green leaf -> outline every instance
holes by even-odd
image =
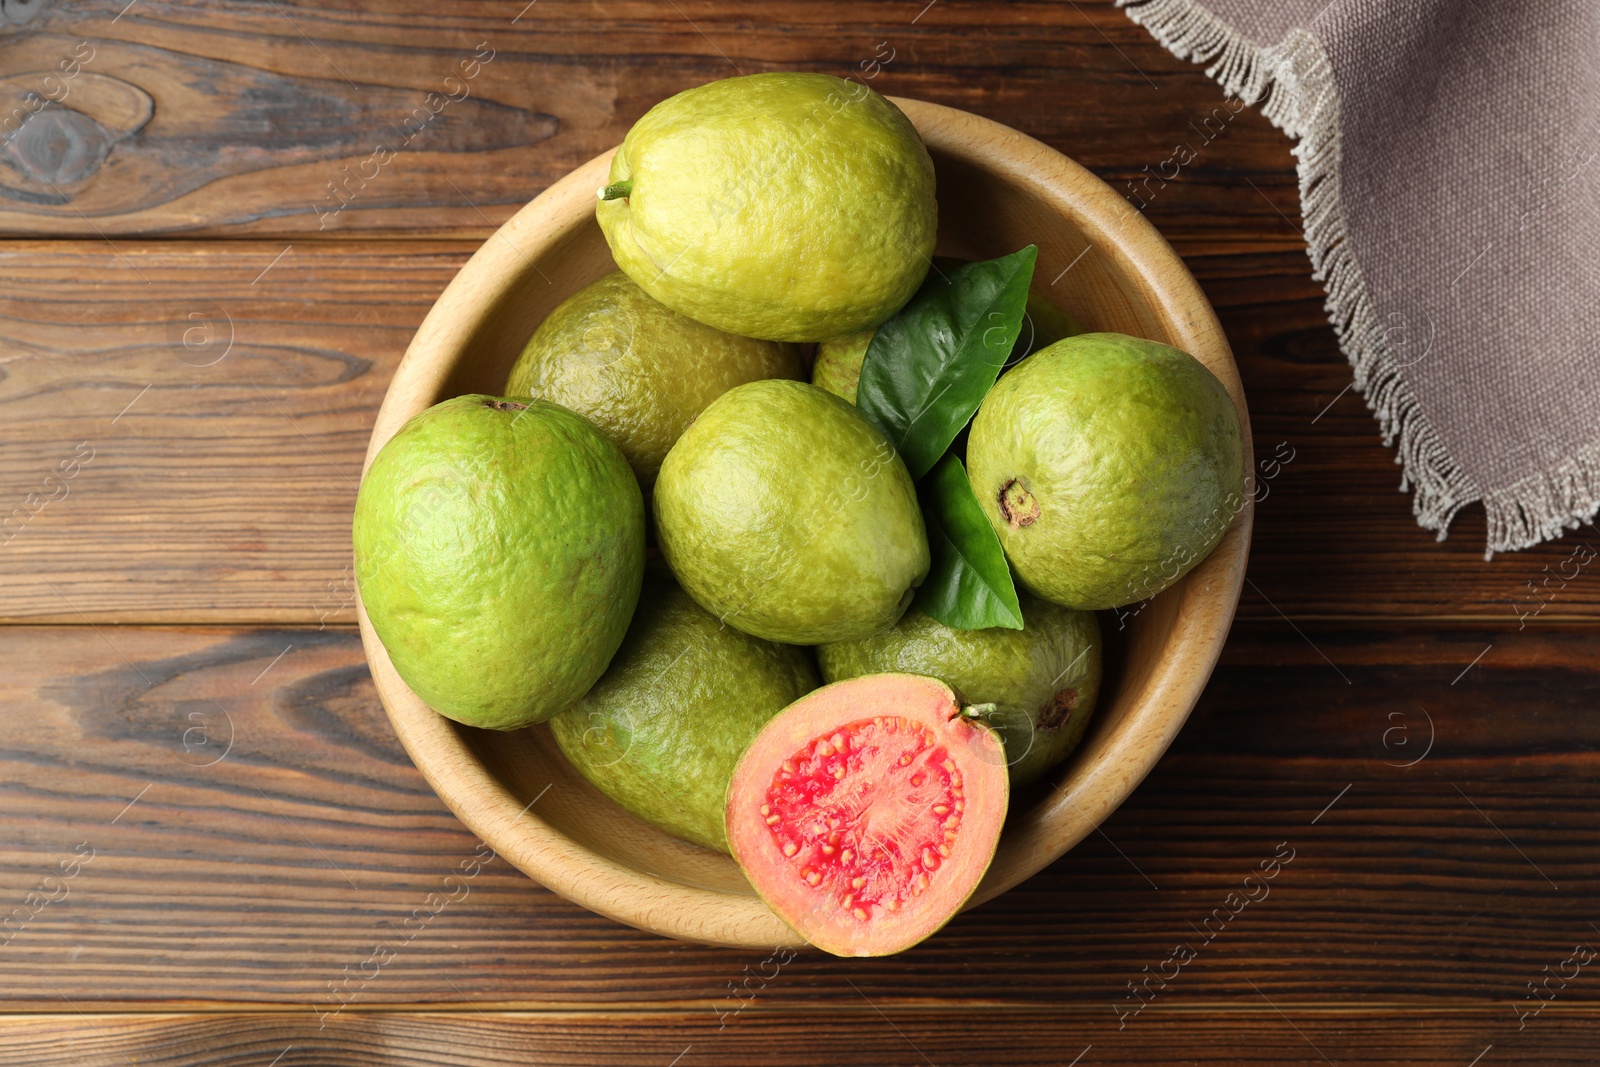
[[[856,402],[859,409],[890,438],[915,478],[931,469],[975,412],[994,383],[1020,332],[1037,252],[1031,245],[999,259],[950,267],[935,267],[913,297],[897,314],[877,328],[864,358]]]
[[[997,536],[971,488],[965,469],[955,454],[947,454],[918,487],[932,558],[929,574],[919,589],[914,606],[939,622],[956,629],[1023,628],[1023,621],[1013,580]]]

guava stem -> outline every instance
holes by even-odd
[[[607,201],[626,198],[631,194],[633,183],[631,179],[614,183],[601,188],[598,193],[599,199]]]

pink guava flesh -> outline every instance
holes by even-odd
[[[733,853],[759,893],[782,918],[819,948],[841,955],[881,955],[904,950],[938,930],[970,896],[992,859],[1009,797],[1004,750],[993,731],[963,715],[960,703],[944,684],[917,675],[868,675],[825,687],[796,702],[769,723],[741,760],[730,787],[728,830]]]

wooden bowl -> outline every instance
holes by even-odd
[[[565,762],[544,726],[503,734],[463,727],[434,713],[400,679],[358,600],[361,633],[375,685],[402,744],[445,803],[499,855],[553,891],[617,921],[677,939],[763,950],[802,942],[763,904],[728,857],[677,840],[625,812],[594,789]],[[911,100],[896,101],[921,131],[937,167],[941,253],[984,260],[1032,243],[1040,248],[1034,286],[1094,330],[1117,331],[1170,343],[1198,357],[1224,382],[1237,407],[1250,463],[1249,424],[1237,371],[1218,321],[1191,275],[1157,231],[1112,189],[1060,153],[1009,128],[958,110]],[[1126,622],[1119,669],[1110,671],[1089,734],[1047,789],[1017,798],[992,867],[970,904],[986,902],[1040,870],[1086,836],[1121,803],[1152,768],[1183,724],[1209,677],[1229,629],[1245,571],[1252,520],[1248,498],[1219,547],[1187,576]],[[390,386],[372,434],[366,463],[408,419],[444,398],[471,392],[497,394],[529,334],[560,301],[615,268],[594,216],[596,189],[605,183],[611,152],[576,169],[521,210],[489,239],[447,287],[417,333]],[[1114,633],[1118,621],[1106,615],[1103,628]]]

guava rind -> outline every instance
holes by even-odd
[[[762,729],[738,762],[727,796],[727,828],[732,855],[767,906],[814,946],[839,956],[876,956],[900,952],[931,936],[963,907],[993,860],[1011,794],[1002,744],[992,728],[965,713],[952,689],[936,679],[903,674],[874,674],[824,686],[784,709]],[[939,861],[916,849],[922,813],[945,820],[950,808],[929,810],[922,805],[944,803],[943,788],[918,797],[917,771],[931,769],[938,760],[961,778],[955,798],[957,827]],[[914,873],[928,872],[919,893],[902,906],[853,917],[849,899],[837,895],[854,892],[859,883],[845,880],[850,873],[866,873],[843,850],[857,848],[875,853],[879,886],[908,891]],[[809,774],[808,761],[823,754],[818,742],[838,742],[841,734],[852,737],[845,749],[829,748],[844,773],[815,779],[819,788],[783,792],[788,807],[803,809],[789,825],[771,826],[783,813],[763,807],[779,787],[778,775]],[[932,734],[934,744],[910,764],[895,759],[896,750],[882,750],[875,757],[855,741],[894,720]],[[854,868],[836,881],[803,881],[800,865],[814,862]],[[793,853],[778,843],[779,834],[796,837],[802,848]]]
[[[898,672],[931,676],[949,684],[967,703],[996,705],[984,718],[1003,737],[1013,789],[1029,785],[1067,757],[1081,740],[1094,709],[1103,673],[1099,624],[1094,614],[1063,607],[1023,593],[1019,594],[1025,628],[953,629],[912,608],[891,630],[864,639],[819,646],[817,653],[823,678],[830,683],[872,673]]]
[[[865,85],[822,74],[773,72],[710,82],[659,102],[631,128],[611,163],[609,183],[632,182],[628,196],[598,203],[596,215],[618,266],[656,299],[689,317],[734,334],[786,341],[814,342],[877,325],[910,299],[928,268],[937,226],[933,163],[915,127],[898,108]]]
[[[804,368],[798,346],[731,335],[679,314],[648,295],[626,275],[616,271],[580,290],[552,311],[529,339],[506,381],[506,395],[538,397],[556,402],[590,419],[623,452],[647,497],[666,452],[706,405],[731,387],[766,378],[804,378]]]
[[[877,329],[873,328],[822,342],[817,347],[812,369],[811,383],[853,404],[857,397],[859,381],[866,352]]]
[[[545,720],[583,695],[602,673],[623,638],[641,587],[644,559],[644,510],[639,486],[621,453],[586,419],[548,401],[468,395],[444,401],[413,418],[379,451],[361,483],[352,524],[358,587],[364,608],[399,674],[417,695],[443,715],[468,725],[505,731]]]
[[[867,636],[895,624],[930,567],[929,549],[914,485],[904,463],[883,434],[849,403],[806,383],[771,379],[736,387],[709,405],[668,454],[656,484],[653,504],[660,550],[683,588],[704,608],[723,621],[757,637],[788,644],[814,644]]]
[[[874,328],[821,342],[818,346],[812,370],[811,383],[855,404],[865,354],[876,332]],[[1046,298],[1030,291],[1027,298],[1024,322],[1009,359],[1014,361],[1064,338],[1083,332],[1082,328],[1073,317]],[[944,257],[935,257],[935,266],[948,261]],[[948,260],[958,264],[965,261]]]
[[[1021,583],[1038,596],[1072,608],[1099,610],[1141,601],[1168,587],[1213,550],[1244,503],[1244,466],[1239,416],[1223,384],[1192,356],[1167,345],[1119,334],[1099,333],[1071,337],[1037,352],[1001,377],[973,419],[967,449],[968,478]]]
[[[728,852],[724,808],[727,788],[737,761],[761,727],[782,709],[821,684],[807,650],[771,643],[722,625],[670,581],[648,577],[633,622],[606,672],[584,697],[549,721],[552,732],[564,755],[591,783],[627,810],[673,834],[708,848]]]

